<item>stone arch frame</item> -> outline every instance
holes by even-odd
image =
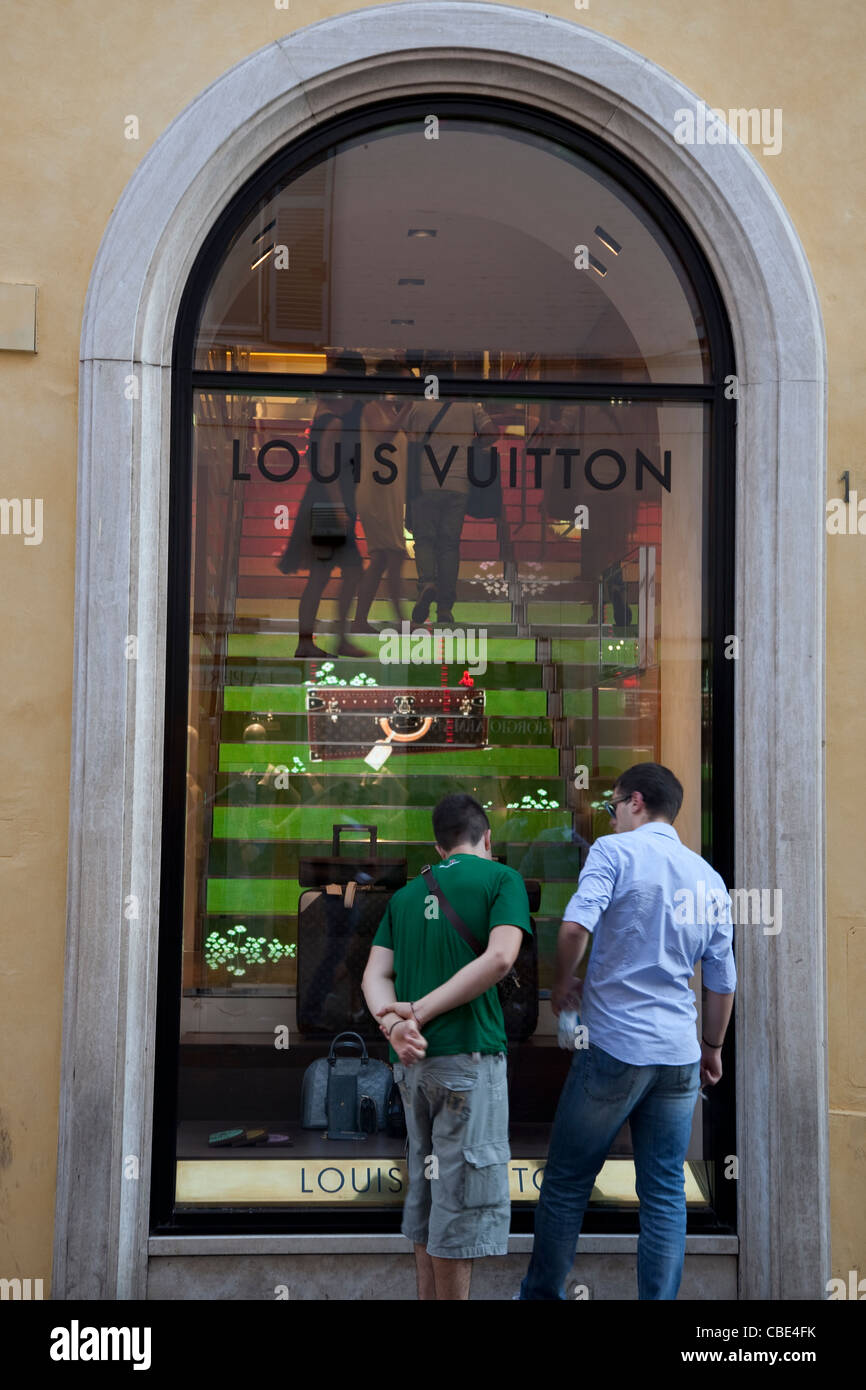
[[[530,10],[458,0],[405,0],[339,16],[296,31],[246,58],[197,96],[160,136],[128,183],[107,226],[90,278],[81,338],[74,677],[66,962],[53,1297],[121,1299],[146,1297],[162,801],[172,346],[180,298],[205,233],[241,186],[277,150],[318,123],[367,101],[429,90],[512,96],[594,132],[641,167],[690,226],[715,276],[728,311],[738,366],[736,539],[735,854],[737,884],[779,887],[789,908],[777,937],[744,928],[738,935],[737,1051],[739,1288],[741,1298],[823,1298],[829,1270],[829,1195],[824,886],[824,504],[826,444],[826,358],[818,296],[797,234],[769,179],[743,145],[683,146],[674,141],[675,111],[697,105],[698,98],[664,70],[602,34]],[[139,1159],[138,1181],[123,1177],[128,1155]]]

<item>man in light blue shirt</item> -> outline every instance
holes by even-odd
[[[676,1299],[685,1251],[686,1215],[683,1167],[700,1083],[713,1085],[721,1078],[721,1047],[732,1009],[736,978],[732,947],[731,901],[723,881],[707,862],[681,844],[673,825],[682,803],[683,788],[672,772],[656,763],[641,763],[621,774],[608,807],[618,832],[594,842],[560,928],[552,1006],[556,1015],[576,1002],[574,972],[593,933],[593,946],[582,994],[581,1017],[588,1045],[577,1048],[558,1106],[536,1215],[534,1253],[519,1296],[525,1300],[566,1299],[564,1284],[573,1263],[585,1208],[616,1133],[628,1118],[632,1135],[640,1219],[638,1250],[638,1298]],[[688,984],[700,959],[706,996],[701,1045],[697,1042],[695,996]]]

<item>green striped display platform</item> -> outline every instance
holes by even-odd
[[[305,890],[300,887],[296,879],[234,878],[229,879],[209,878],[207,886],[207,910],[209,914],[237,915],[242,918],[262,915],[286,917],[297,917],[299,898]],[[542,884],[541,904],[537,917],[561,920],[563,912],[576,887],[577,875],[573,883]]]
[[[227,656],[269,660],[292,659],[298,639],[296,633],[252,633],[229,635]],[[536,659],[536,638],[493,637],[486,640],[486,658],[488,663],[508,661],[532,665]],[[377,659],[382,648],[381,634],[352,634],[351,641]],[[447,629],[437,629],[435,622],[430,630],[433,641],[433,653],[438,656],[437,646],[441,641],[446,655],[448,649],[445,638],[436,636],[437,632],[446,633]],[[479,629],[474,626],[471,630],[473,642]],[[382,663],[392,667],[399,663]],[[408,633],[410,644],[412,634]],[[412,661],[408,664],[422,664]]]
[[[581,665],[598,665],[599,655],[599,643],[597,633],[594,637],[554,638],[551,642],[551,654],[553,662],[570,663]],[[605,662],[610,665],[619,664],[632,667],[638,663],[638,641],[633,638],[622,638],[606,635],[603,640],[602,648]]]
[[[299,839],[329,839],[335,822],[344,824],[363,823],[369,816],[369,807],[350,806],[338,808],[315,806],[301,807],[283,806],[213,807],[213,837],[242,840]],[[530,810],[519,812],[491,809],[488,814],[495,840],[528,842],[538,839],[543,831],[556,827],[570,827],[571,813],[563,809],[550,811]],[[378,808],[376,818],[380,841],[406,842],[410,841],[431,843],[431,826],[429,809],[412,807]]]
[[[565,717],[592,718],[593,688],[587,687],[583,689],[565,689],[562,694],[562,712]],[[598,694],[598,715],[603,718],[611,718],[626,717],[629,692],[623,690],[600,688]]]
[[[224,688],[224,709],[231,712],[286,713],[305,713],[307,685],[254,685]],[[512,718],[525,717],[538,718],[547,714],[547,693],[542,690],[490,690],[485,692],[485,706],[488,717]]]
[[[512,607],[510,601],[484,600],[470,603],[458,600],[453,606],[452,612],[456,625],[512,624],[513,620]],[[238,598],[236,602],[236,614],[238,618],[279,619],[290,619],[298,617],[299,599],[277,599],[266,597],[262,598]],[[387,599],[373,601],[368,616],[372,621],[391,622],[394,615],[393,607]],[[338,616],[337,600],[325,599],[319,603],[317,614],[319,621],[335,621]]]
[[[317,764],[314,784],[306,772],[292,773],[280,778],[280,787],[275,786],[273,777],[263,785],[258,784],[258,774],[248,777],[236,769],[217,773],[214,797],[215,805],[283,804],[328,804],[338,810],[349,802],[365,808],[396,805],[425,807],[429,812],[436,803],[455,788],[454,777],[423,771],[408,777],[397,777],[383,774],[362,779],[355,768],[352,773],[328,771],[330,763]],[[493,775],[461,779],[461,787],[487,807],[525,804],[524,797],[531,801],[563,801],[563,783],[556,777],[541,778],[529,775],[499,776]]]
[[[356,684],[362,683],[361,677],[372,677],[376,685],[402,686],[412,688],[440,687],[443,683],[453,688],[458,688],[467,664],[404,665],[400,664],[389,665],[387,681],[380,680],[370,658],[348,659],[332,657],[318,663],[301,658],[270,662],[261,659],[229,658],[222,682],[217,666],[200,665],[194,678],[200,687],[211,688],[220,683],[225,688],[265,685],[304,685],[308,682],[318,687],[343,683],[349,686],[357,676]],[[533,690],[541,687],[541,669],[539,665],[500,662],[488,665],[487,671],[475,678],[488,693],[493,690],[519,691],[526,688]],[[596,672],[597,668],[589,668],[590,675]],[[331,639],[323,637],[326,647]],[[314,664],[319,668],[313,676]],[[581,678],[577,684],[587,683]]]
[[[211,839],[208,876],[214,879],[248,878],[299,879],[299,858],[329,857],[332,849],[330,839],[320,841]],[[546,883],[573,883],[578,876],[580,863],[587,850],[568,840],[568,830],[544,832],[540,842],[511,841],[500,838],[494,842],[494,854],[526,877]],[[427,838],[418,842],[382,843],[378,851],[380,860],[403,861],[406,879],[412,879],[434,855],[431,824]],[[363,846],[367,834],[359,831],[356,835],[343,838],[344,853],[350,854],[349,844]],[[341,808],[334,808],[334,820],[338,820]],[[607,826],[599,825],[599,833],[605,833]]]
[[[593,606],[589,603],[570,600],[530,600],[527,604],[527,616],[529,622],[543,627],[551,625],[588,626],[593,623]]]
[[[383,766],[390,771],[394,764],[394,771],[402,777],[415,772],[452,772],[467,776],[490,776],[494,766],[497,775],[519,772],[541,776],[556,776],[559,769],[559,751],[554,748],[491,747],[486,749],[454,751],[444,749],[435,753],[394,754]],[[289,770],[324,770],[333,774],[339,771],[362,773],[369,770],[362,757],[311,763],[308,743],[228,743],[220,745],[219,770],[267,769],[269,764],[289,766]],[[291,765],[296,758],[303,768],[293,769]]]
[[[627,747],[605,747],[597,749],[597,760],[600,771],[598,775],[608,777],[622,772],[634,764],[645,761],[654,761],[654,750],[631,745]],[[588,746],[574,747],[574,759],[575,765],[593,766],[593,752]]]
[[[487,715],[487,743],[493,747],[524,746],[542,747],[554,745],[554,721],[546,716],[531,718]],[[308,736],[308,718],[304,713],[286,714],[274,715],[268,733],[272,742],[295,742]],[[242,742],[249,719],[249,714],[226,712],[221,719],[220,737],[227,742]],[[339,721],[335,726],[327,726],[322,739],[334,753],[340,753],[340,745],[358,745],[358,730],[347,734],[345,722]],[[375,739],[384,737],[380,727],[376,725],[372,715],[368,715],[365,724],[368,736],[367,751]],[[349,756],[350,748],[344,746],[344,754]],[[456,738],[457,745],[465,743],[464,739]],[[440,740],[443,745],[447,742],[443,733]]]

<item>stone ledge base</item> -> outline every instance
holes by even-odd
[[[309,1253],[152,1255],[148,1262],[148,1300],[276,1300],[280,1297],[293,1301],[345,1300],[360,1301],[415,1301],[414,1257],[409,1253],[343,1251],[332,1253]],[[636,1253],[604,1251],[579,1255],[567,1286],[585,1285],[589,1300],[637,1300]],[[732,1300],[737,1298],[737,1253],[686,1253],[680,1300]],[[528,1250],[477,1261],[473,1272],[472,1299],[484,1301],[509,1301],[518,1289],[528,1263]]]

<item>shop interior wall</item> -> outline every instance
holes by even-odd
[[[71,712],[78,359],[83,306],[93,260],[113,207],[136,168],[165,127],[203,88],[236,63],[283,33],[364,5],[294,0],[289,10],[267,0],[241,7],[227,1],[52,0],[45,6],[7,0],[0,13],[4,81],[0,86],[0,282],[38,285],[38,353],[0,352],[4,447],[2,495],[43,500],[43,540],[25,547],[22,536],[0,535],[0,581],[4,678],[0,691],[0,980],[0,1057],[0,1277],[42,1278],[48,1296],[51,1259],[64,968],[66,861]],[[858,438],[866,389],[866,346],[857,307],[863,300],[862,213],[866,175],[860,149],[863,110],[861,70],[866,14],[858,0],[835,0],[820,10],[809,0],[735,0],[713,7],[638,0],[547,0],[523,7],[597,29],[665,67],[712,106],[782,109],[783,144],[777,155],[753,151],[794,220],[818,286],[827,332],[830,384],[828,497],[841,495],[840,474],[848,469],[851,489],[866,497],[866,466]],[[866,1269],[866,1038],[862,1022],[866,969],[862,831],[866,757],[866,648],[860,638],[866,577],[866,536],[828,536],[828,814],[829,1050],[833,1275]],[[786,905],[785,933],[796,931],[796,904]],[[767,937],[767,949],[784,949],[781,937]]]

